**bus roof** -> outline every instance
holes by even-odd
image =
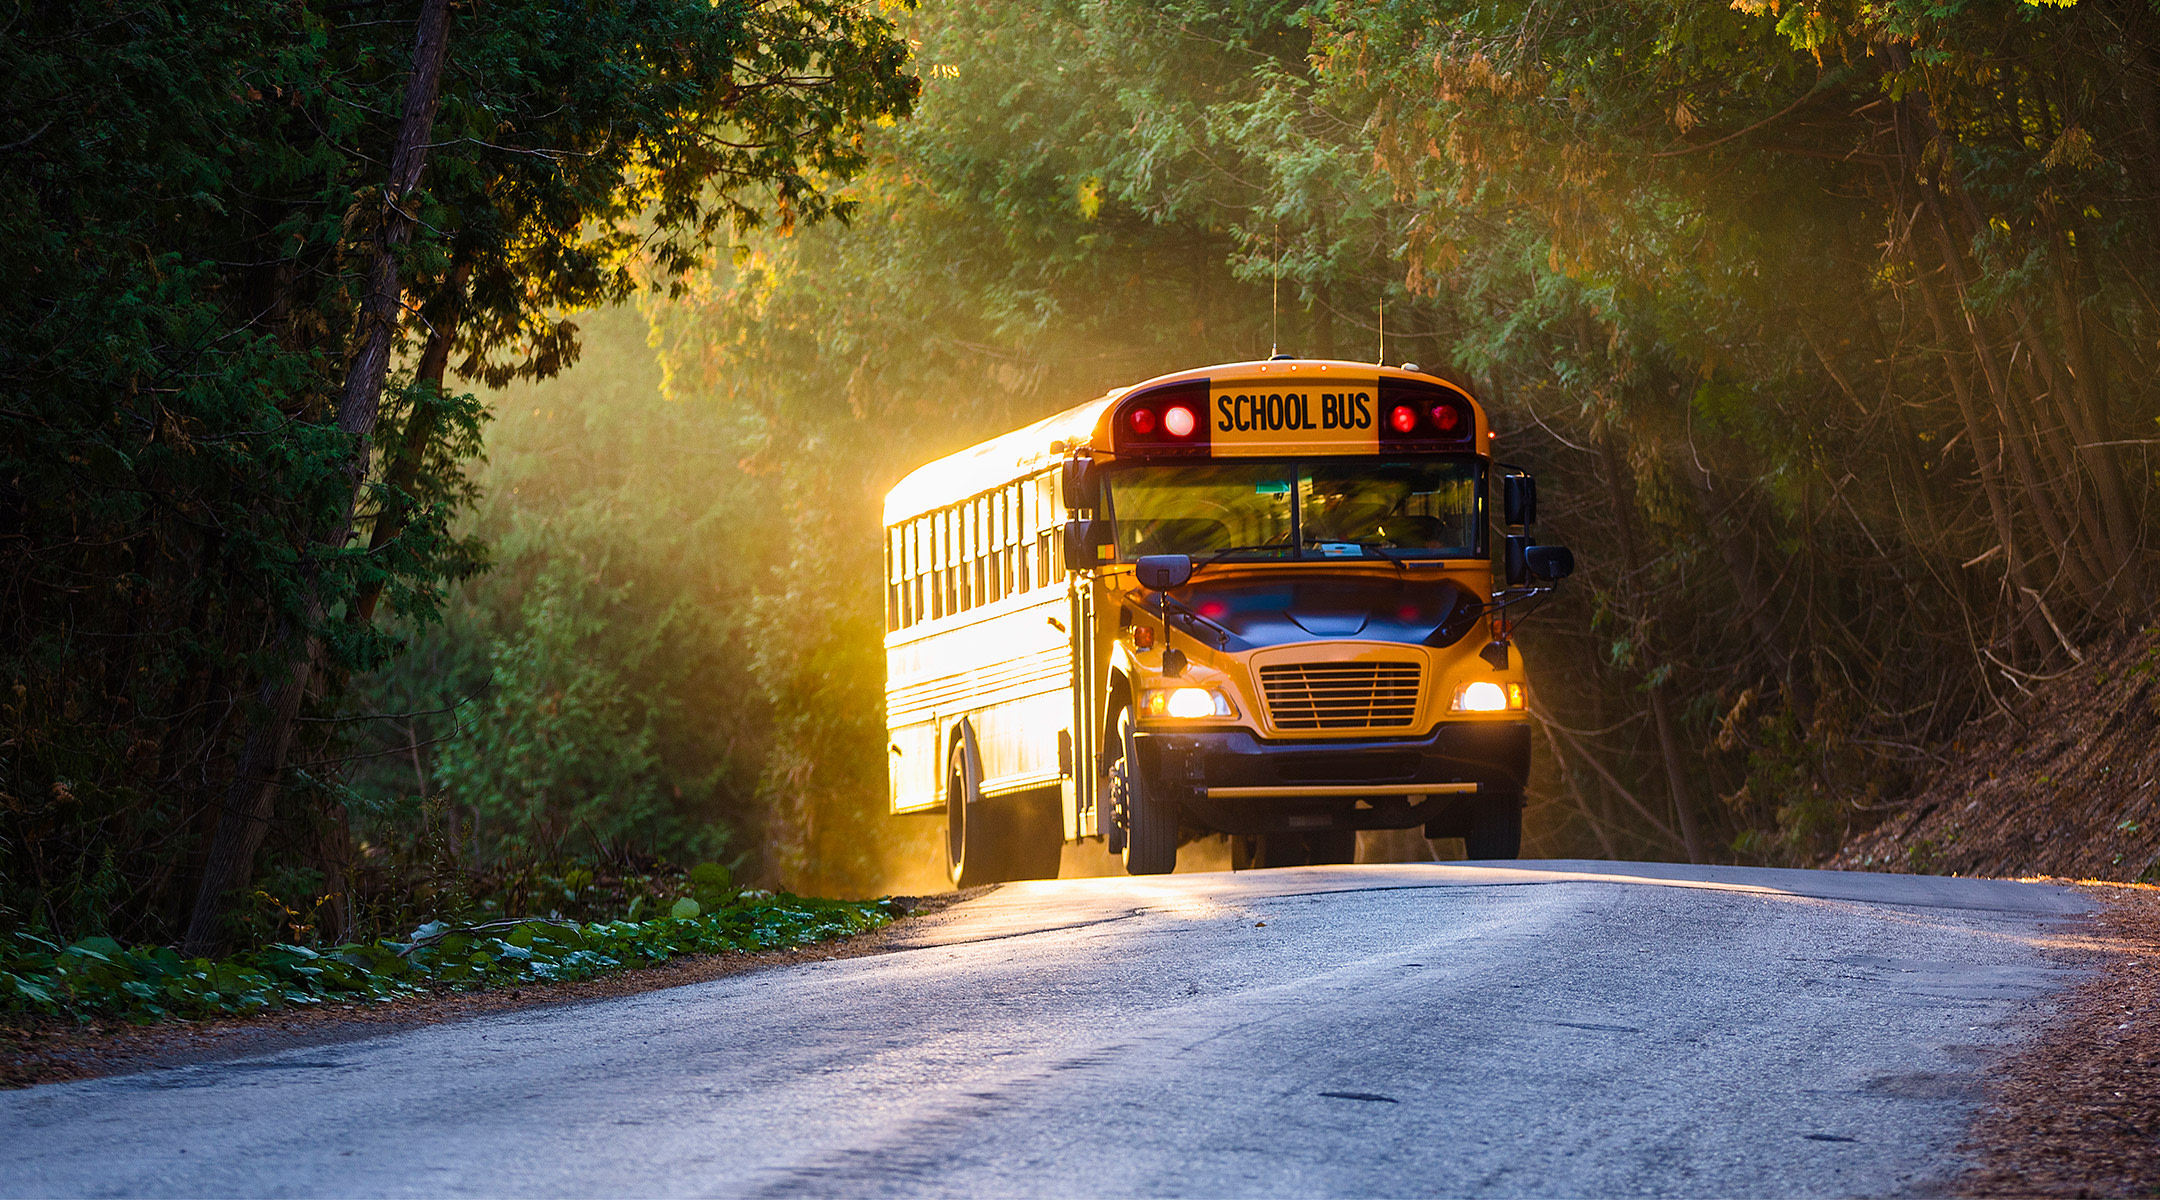
[[[1341,360],[1277,359],[1200,366],[1160,375],[1130,387],[1122,387],[1028,426],[981,443],[925,465],[905,476],[885,497],[884,522],[889,526],[974,496],[1054,465],[1073,446],[1092,443],[1109,409],[1123,396],[1143,388],[1228,374],[1239,377],[1320,373],[1347,369],[1370,376],[1401,379],[1424,379],[1470,393],[1439,375],[1409,368]]]
[[[1035,423],[929,463],[905,476],[885,497],[884,522],[890,526],[1051,467],[1061,460],[1067,446],[1088,441],[1102,412],[1131,389],[1118,388],[1104,396],[1076,406]]]

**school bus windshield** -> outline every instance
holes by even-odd
[[[1262,461],[1197,465],[1120,467],[1108,474],[1110,508],[1120,560],[1128,561],[1156,553],[1255,561],[1363,558],[1481,557],[1480,460],[1465,457],[1404,462],[1345,460]]]

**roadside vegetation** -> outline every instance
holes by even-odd
[[[64,946],[19,929],[0,950],[0,1011],[88,1021],[96,1017],[146,1023],[169,1019],[241,1016],[298,1006],[387,1000],[432,992],[580,981],[694,954],[749,953],[797,947],[868,932],[903,912],[894,901],[834,901],[734,888],[717,864],[702,864],[679,880],[640,879],[623,919],[574,919],[559,913],[469,921],[432,919],[401,938],[311,946],[308,927],[292,926],[295,941],[270,940],[257,949],[216,958],[183,956],[169,947],[127,947],[108,937],[90,937]],[[567,877],[540,876],[531,880],[572,912],[598,899],[592,873],[574,868]],[[482,914],[502,911],[502,902],[489,898],[476,906]]]
[[[428,841],[428,793],[375,804],[349,787],[350,771],[412,712],[375,706],[370,680],[423,647],[451,589],[485,571],[492,548],[466,526],[488,410],[470,388],[555,376],[579,357],[576,311],[672,284],[755,228],[805,229],[851,207],[840,188],[865,165],[861,132],[909,111],[917,89],[902,36],[881,6],[849,0],[309,3],[237,6],[217,0],[116,0],[16,10],[0,44],[0,337],[0,798],[0,922],[57,945],[99,936],[202,958],[252,942],[257,892],[311,918],[320,944],[364,943],[409,929],[415,844]],[[445,832],[443,869],[502,872],[583,855],[594,865],[641,855],[699,861],[715,838],[657,820],[681,782],[654,785],[623,697],[602,687],[547,689],[541,662],[502,660],[505,695],[552,719],[533,740],[484,745],[471,758],[501,788],[479,862]],[[598,615],[582,607],[542,654],[577,654]],[[578,605],[575,589],[538,587],[536,612]],[[632,849],[606,818],[625,812],[641,837]]]

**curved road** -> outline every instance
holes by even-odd
[[[2035,1004],[2074,980],[2044,949],[2087,904],[2067,889],[1996,881],[1640,864],[1548,862],[1340,867],[1016,884],[904,927],[896,952],[770,970],[625,998],[511,1013],[266,1057],[0,1093],[0,1191],[12,1195],[400,1195],[511,1194],[772,1196],[1869,1195],[1934,1191],[1963,1166],[1957,1151],[1982,1067],[2028,1027]]]

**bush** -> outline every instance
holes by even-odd
[[[0,1011],[75,1017],[112,1016],[144,1024],[167,1019],[246,1014],[329,1001],[379,1001],[431,991],[575,981],[667,961],[682,954],[753,952],[799,946],[861,933],[884,925],[903,911],[894,900],[842,901],[731,891],[722,869],[719,880],[700,880],[699,894],[713,900],[712,909],[686,900],[691,916],[593,922],[525,918],[463,927],[430,921],[405,939],[345,944],[321,950],[281,943],[220,960],[184,958],[170,948],[130,948],[101,936],[61,946],[20,930],[0,944]]]

